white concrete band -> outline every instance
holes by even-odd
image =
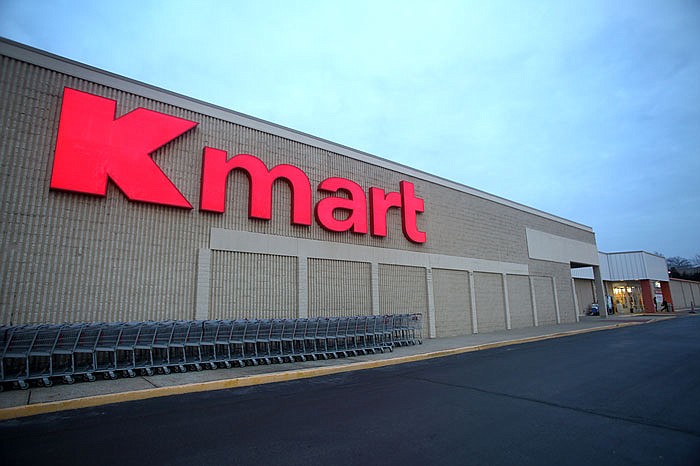
[[[216,228],[211,228],[210,233],[210,249],[219,250],[289,256],[315,258],[385,264],[484,272],[503,274],[528,275],[530,270],[527,264],[522,264],[418,252],[323,241]]]
[[[533,259],[569,264],[573,262],[578,263],[599,266],[599,258],[596,243],[588,243],[528,228],[526,228],[526,237],[529,257]]]

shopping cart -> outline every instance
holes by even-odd
[[[31,326],[18,326],[11,332],[7,338],[6,348],[2,356],[2,373],[4,382],[13,382],[21,388],[25,389],[29,387],[27,380],[29,376],[29,352],[38,333],[38,328]]]
[[[116,362],[115,369],[122,372],[125,376],[132,378],[135,377],[136,361],[135,346],[142,324],[134,322],[123,324],[117,341],[115,347],[115,354]]]
[[[154,372],[154,344],[158,327],[158,323],[154,322],[145,322],[141,324],[133,348],[134,364],[134,368],[141,370],[142,375],[151,376]]]
[[[115,379],[120,374],[133,378],[137,372],[150,377],[157,370],[164,374],[209,368],[266,364],[357,356],[392,350],[394,346],[422,344],[422,314],[397,314],[380,316],[318,317],[290,319],[190,320],[147,322],[0,326],[0,387],[7,382],[26,390],[31,380],[42,386],[51,386],[59,377],[68,385],[81,376],[88,381],[94,381],[97,373],[108,379]]]
[[[190,321],[175,321],[173,325],[173,329],[168,347],[168,365],[174,370],[182,373],[187,372],[186,364],[187,360],[185,346],[190,328]]]
[[[61,377],[64,383],[69,384],[74,383],[74,378],[76,371],[74,360],[75,351],[82,329],[87,325],[80,323],[78,324],[68,324],[61,326],[58,338],[51,354],[51,363],[52,367],[51,372],[53,377]]]
[[[214,361],[226,368],[230,368],[233,360],[231,348],[230,344],[234,325],[233,321],[229,320],[223,320],[218,322],[213,348],[214,352]]]
[[[85,381],[94,382],[96,378],[94,374],[96,370],[95,351],[99,338],[102,332],[102,326],[99,324],[87,324],[81,328],[73,353],[73,359],[74,375],[82,375]]]
[[[112,324],[102,324],[100,333],[95,346],[93,355],[95,371],[97,373],[101,373],[105,379],[117,379],[117,348],[123,327],[123,323],[114,323]]]
[[[157,323],[153,342],[151,346],[151,353],[152,367],[157,369],[164,374],[168,374],[171,372],[170,365],[170,343],[172,339],[176,324],[175,321],[163,321]]]
[[[36,335],[28,354],[28,379],[35,380],[41,385],[49,387],[53,384],[51,379],[52,373],[52,354],[60,333],[60,326],[52,325],[39,326],[36,331]]]

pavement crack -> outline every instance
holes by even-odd
[[[159,388],[159,386],[155,384],[147,377],[141,377],[152,386],[155,388]]]
[[[700,437],[700,432],[695,431],[683,428],[642,419],[606,413],[591,409],[581,408],[539,399],[518,395],[470,386],[432,380],[427,378],[417,377],[414,376],[406,378],[427,382],[433,384],[469,390],[485,394],[497,396],[540,404],[556,408],[563,409],[619,421],[627,422],[639,425],[683,433],[696,437]]]

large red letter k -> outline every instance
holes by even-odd
[[[116,101],[65,87],[50,188],[105,196],[109,177],[130,200],[188,208],[193,207],[149,155],[151,153],[195,126],[195,122],[140,108],[115,119]]]

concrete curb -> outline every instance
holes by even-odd
[[[229,379],[180,385],[101,395],[51,402],[26,405],[0,409],[0,420],[5,420],[76,409],[169,396],[258,385],[303,379],[414,362],[478,351],[539,341],[649,323],[650,322],[622,322],[617,324],[585,329],[560,332],[538,336],[456,348],[374,361],[367,361],[324,367],[303,369],[240,377]]]

